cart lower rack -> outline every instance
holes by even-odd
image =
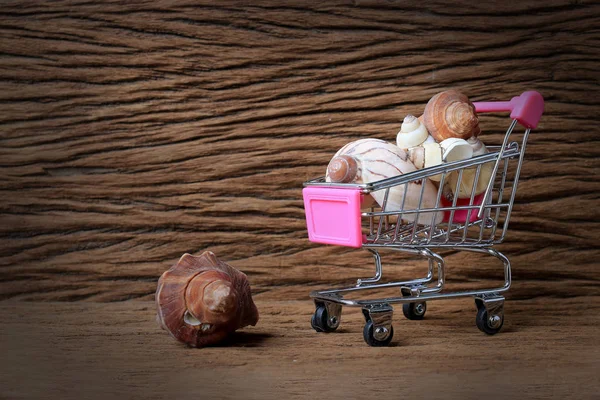
[[[384,346],[389,344],[393,336],[392,318],[394,304],[402,304],[405,317],[412,320],[424,319],[428,301],[467,296],[474,296],[477,307],[476,326],[486,334],[495,334],[502,328],[504,318],[502,293],[508,290],[511,284],[511,265],[507,257],[491,247],[503,241],[507,231],[529,134],[536,126],[543,112],[544,104],[542,96],[536,92],[526,92],[508,102],[474,103],[477,113],[510,111],[512,120],[501,146],[488,148],[490,152],[470,159],[448,163],[371,183],[361,184],[326,183],[324,177],[305,182],[303,193],[309,239],[313,242],[363,248],[372,253],[375,264],[375,275],[371,278],[358,280],[355,286],[311,292],[316,308],[311,325],[317,332],[334,332],[340,324],[343,306],[361,307],[366,321],[363,332],[364,339],[370,346]],[[474,252],[495,257],[504,267],[504,285],[495,288],[449,292],[444,290],[445,278],[444,258],[432,250],[440,248]],[[383,282],[382,251],[400,251],[423,257],[428,260],[429,268],[426,277],[402,282]],[[423,189],[426,181],[433,177],[439,181],[435,206],[425,206],[422,189],[417,203],[410,206],[406,199],[409,185],[420,184]],[[398,296],[366,300],[352,300],[344,297],[351,293],[384,288],[400,288]],[[461,182],[468,176],[472,182],[470,195],[459,198],[444,190],[447,181],[456,186],[452,192],[459,193]],[[367,209],[362,209],[365,196],[376,192],[383,193],[381,207],[376,204]],[[400,207],[387,207],[390,191],[403,190],[404,196]],[[509,142],[510,136],[518,123],[526,129],[520,142]],[[486,190],[479,195],[474,194],[479,180],[485,180]]]

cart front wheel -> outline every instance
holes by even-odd
[[[388,346],[391,341],[393,337],[393,328],[391,325],[389,329],[382,327],[374,328],[374,325],[372,321],[368,321],[365,325],[363,331],[363,336],[365,341],[369,346],[378,347]]]
[[[426,312],[427,307],[426,306],[426,302],[421,302],[419,303],[407,303],[403,304],[403,313],[406,318],[410,320],[422,320]]]
[[[503,314],[497,315],[499,314],[488,316],[488,311],[483,307],[479,307],[476,318],[476,324],[479,330],[489,335],[493,335],[499,332],[502,327],[504,318]]]
[[[339,321],[337,317],[333,316],[329,317],[326,306],[319,306],[313,315],[311,320],[311,324],[314,330],[318,332],[332,332],[336,330],[339,325]]]

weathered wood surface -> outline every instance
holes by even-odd
[[[600,5],[586,2],[523,2],[490,6],[453,2],[416,6],[405,3],[342,2],[308,6],[298,3],[259,2],[251,6],[210,2],[44,3],[19,1],[4,3],[0,11],[0,102],[0,173],[1,297],[34,300],[80,300],[111,301],[135,298],[151,299],[158,276],[184,252],[196,253],[208,248],[248,273],[257,292],[305,299],[306,287],[371,275],[371,262],[366,253],[310,244],[306,239],[300,186],[305,179],[321,175],[331,155],[346,142],[366,135],[393,140],[405,113],[421,113],[427,100],[440,90],[456,86],[475,100],[508,98],[530,88],[542,92],[547,100],[546,115],[531,139],[507,243],[500,247],[514,260],[515,297],[597,293],[599,210],[598,72]],[[498,268],[485,262],[477,267],[458,253],[448,258],[456,282],[499,277]],[[497,145],[507,124],[506,116],[484,119],[485,141]],[[415,274],[414,260],[392,274]],[[303,290],[288,290],[289,285],[302,285]]]
[[[594,335],[598,312],[600,153],[599,103],[600,5],[588,1],[502,2],[487,6],[468,1],[427,3],[350,1],[313,3],[268,1],[244,5],[233,2],[55,2],[7,1],[0,8],[0,288],[3,356],[0,397],[36,397],[37,392],[74,397],[88,386],[105,396],[121,390],[140,391],[147,398],[204,393],[200,382],[229,383],[249,398],[284,387],[299,398],[307,387],[331,394],[340,387],[352,393],[421,393],[417,381],[453,396],[485,391],[490,380],[498,392],[540,397],[597,394],[598,341]],[[546,112],[529,145],[507,241],[498,248],[512,259],[514,284],[508,295],[506,333],[490,339],[474,330],[470,302],[441,303],[429,321],[403,324],[397,335],[399,347],[383,350],[369,349],[361,342],[359,313],[351,310],[341,337],[310,333],[308,290],[342,284],[373,273],[367,252],[310,244],[306,238],[301,193],[302,181],[322,174],[331,155],[346,142],[366,136],[393,140],[405,114],[420,114],[431,95],[451,87],[458,88],[475,100],[504,100],[532,88],[546,96]],[[248,274],[263,318],[258,327],[241,336],[241,347],[186,352],[153,325],[151,304],[158,276],[185,252],[198,253],[207,248]],[[489,260],[448,253],[448,281],[456,287],[488,286],[501,277],[501,269]],[[423,262],[400,256],[385,258],[389,278],[412,277],[424,269]],[[483,118],[485,143],[498,145],[508,120],[507,116]],[[83,303],[25,303],[17,301],[87,301]],[[129,299],[140,301],[106,305],[96,304]],[[269,370],[279,378],[264,378]]]
[[[395,326],[395,339],[392,348],[372,348],[365,345],[361,336],[363,319],[359,310],[347,310],[340,331],[332,334],[318,334],[311,330],[308,321],[312,308],[309,302],[257,301],[262,313],[260,324],[237,334],[233,343],[226,347],[191,349],[181,346],[155,325],[153,302],[135,301],[103,304],[92,302],[59,303],[3,302],[0,318],[6,325],[0,331],[0,397],[9,399],[32,398],[81,399],[131,398],[156,399],[257,399],[340,398],[513,399],[597,399],[599,391],[600,350],[597,332],[600,316],[599,299],[577,297],[568,299],[535,299],[506,303],[508,318],[502,333],[492,337],[484,335],[474,327],[474,305],[470,299],[430,303],[429,318],[422,321],[407,321],[400,317]]]

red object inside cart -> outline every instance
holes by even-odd
[[[477,215],[479,210],[479,207],[482,203],[486,193],[483,193],[478,195],[473,198],[473,203],[470,202],[470,198],[457,199],[456,206],[467,206],[471,205],[474,207],[470,209],[455,210],[452,219],[453,223],[465,223],[468,219],[470,223],[477,221],[478,219]],[[442,207],[452,207],[454,202],[446,200],[442,195],[441,203]],[[452,211],[444,211],[444,217],[443,222],[449,222]]]

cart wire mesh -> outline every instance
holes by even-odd
[[[383,193],[381,205],[374,202],[370,208],[362,210],[363,246],[374,247],[384,246],[421,248],[430,247],[486,247],[503,242],[505,238],[515,197],[526,144],[530,129],[526,129],[520,145],[516,142],[508,142],[509,137],[515,128],[517,121],[513,120],[505,135],[502,146],[488,147],[489,152],[469,159],[448,163],[402,175],[364,184],[350,184],[326,183],[324,176],[307,182],[304,186],[325,186],[341,188],[359,188],[364,195]],[[433,206],[426,207],[423,200],[426,182],[436,176],[439,182],[433,182],[437,188],[437,197]],[[420,185],[420,195],[416,206],[408,206],[409,185]],[[401,190],[403,195],[400,207],[388,207],[390,190]],[[468,173],[471,178],[466,185],[469,189],[468,195],[457,196],[465,186],[461,186]],[[485,180],[486,191],[481,195],[475,192],[481,180]],[[460,213],[463,217],[457,218]]]

